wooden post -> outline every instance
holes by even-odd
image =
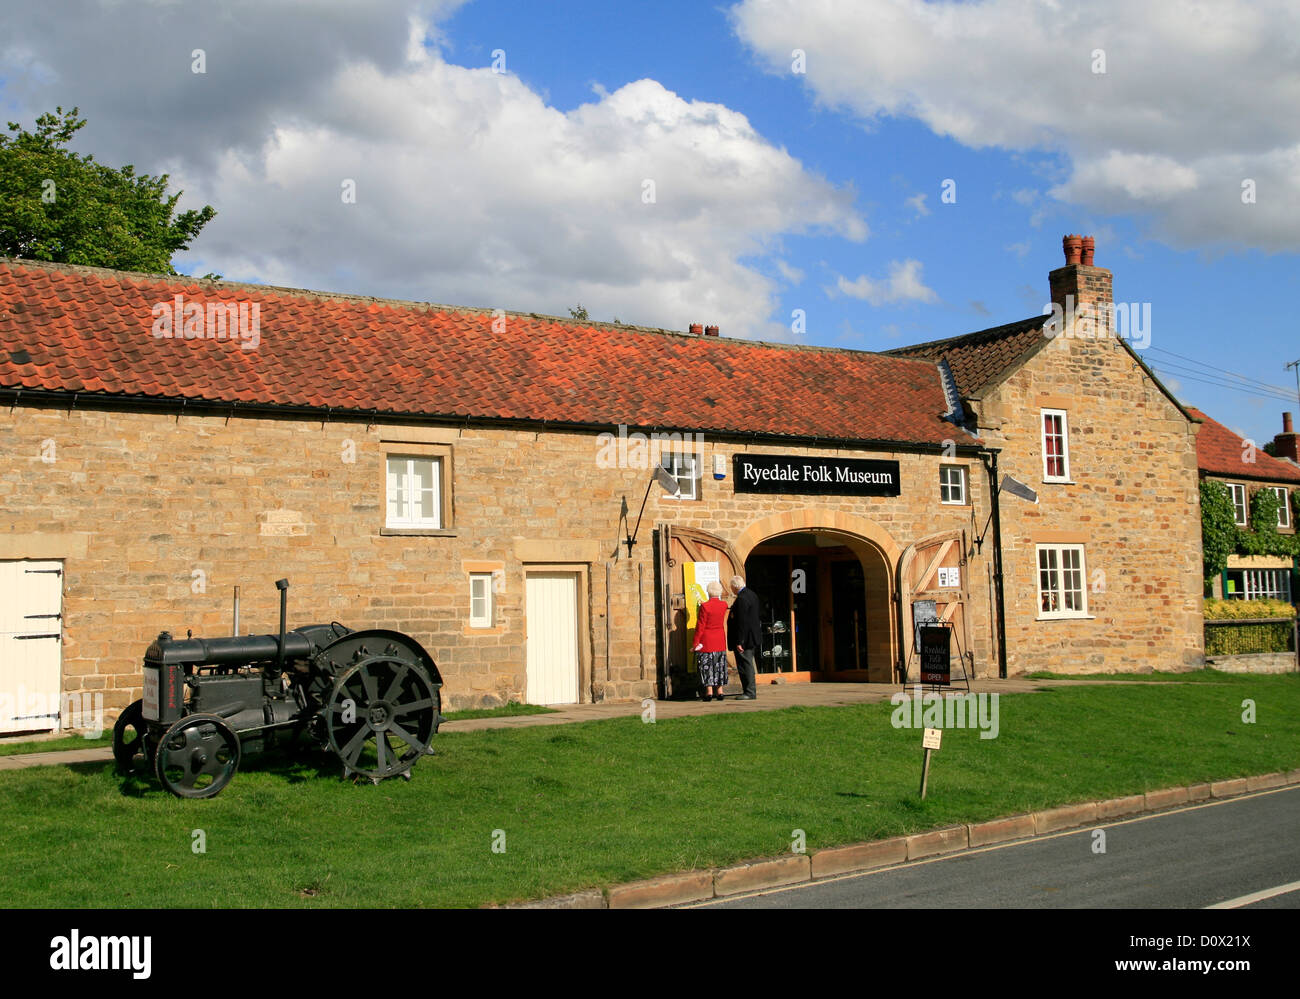
[[[927,747],[924,751],[923,771],[921,779],[920,796],[923,801],[926,796],[929,764],[930,765],[931,750]]]

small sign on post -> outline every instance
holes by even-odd
[[[924,757],[920,791],[920,796],[923,801],[926,795],[931,752],[941,749],[942,729],[928,728],[924,730],[923,743]]]

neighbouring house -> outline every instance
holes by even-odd
[[[1300,463],[1291,412],[1283,413],[1283,430],[1273,440],[1276,458],[1254,442],[1243,438],[1202,412],[1193,408],[1190,412],[1203,424],[1196,438],[1200,478],[1224,484],[1231,499],[1236,527],[1250,531],[1256,494],[1268,490],[1277,496],[1276,530],[1279,535],[1294,538],[1300,507]],[[1291,555],[1237,553],[1229,555],[1226,568],[1208,582],[1207,596],[1232,599],[1277,599],[1293,603],[1299,594],[1296,584],[1297,558]]]
[[[142,653],[158,631],[229,634],[234,587],[242,588],[242,632],[276,631],[276,578],[290,578],[290,626],[324,621],[408,631],[436,658],[448,707],[692,696],[697,686],[686,639],[694,587],[740,572],[763,601],[762,680],[894,682],[917,675],[913,607],[951,626],[954,656],[976,677],[1045,669],[1071,672],[1193,666],[1202,660],[1195,424],[1109,323],[1111,275],[1068,238],[1066,264],[1049,275],[1054,314],[886,354],[730,339],[697,323],[687,333],[356,296],[0,259],[0,695],[12,708],[0,731],[58,727],[60,698],[95,693],[112,714],[140,695]],[[672,494],[655,481],[657,466],[672,478]]]

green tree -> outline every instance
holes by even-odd
[[[580,303],[574,308],[569,309],[571,317],[576,320],[585,321],[589,320],[588,310]]]
[[[1205,480],[1200,483],[1204,577],[1208,580],[1226,569],[1228,557],[1235,552],[1238,542],[1238,533],[1233,505],[1228,489],[1221,483],[1211,480]]]
[[[35,131],[29,133],[16,122],[7,124],[12,136],[0,135],[0,255],[145,272],[175,274],[170,258],[185,249],[217,212],[211,206],[174,214],[181,192],[167,196],[168,176],[137,175],[130,164],[117,170],[95,161],[92,155],[78,155],[65,148],[73,135],[87,123],[77,117],[78,107],[66,112],[59,106],[54,114],[46,113],[37,118]]]

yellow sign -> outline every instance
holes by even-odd
[[[687,672],[696,672],[694,647],[697,622],[698,607],[709,599],[707,589],[708,583],[720,581],[720,567],[718,562],[683,562],[684,592],[687,608],[687,651]]]

